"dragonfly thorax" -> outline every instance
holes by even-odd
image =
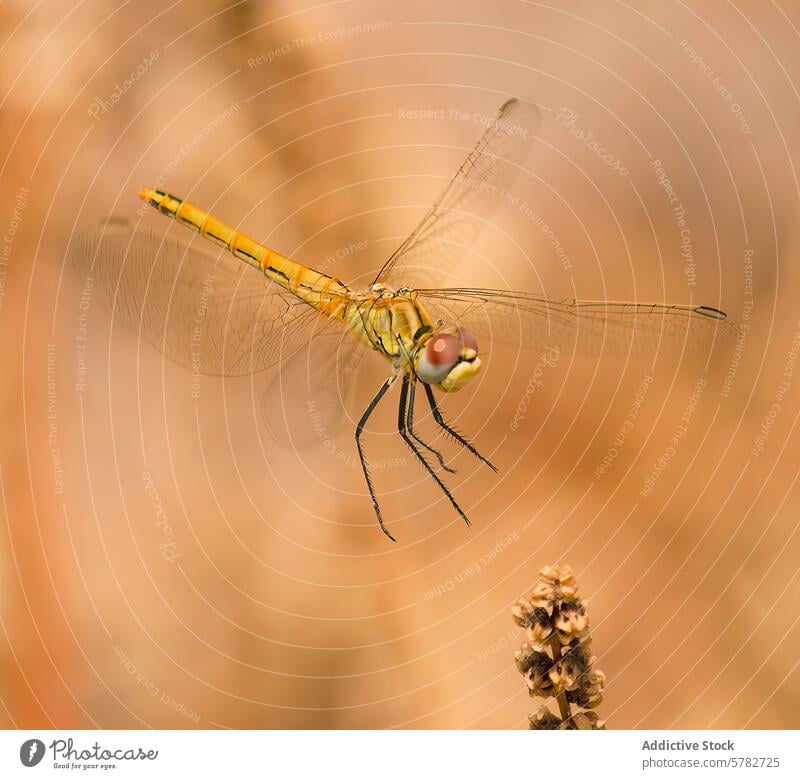
[[[426,384],[433,385],[446,392],[460,390],[481,368],[476,337],[465,328],[443,326],[441,320],[434,320],[423,303],[417,299],[416,291],[408,289],[394,290],[382,283],[376,283],[364,291],[353,294],[350,304],[346,307],[343,319],[353,334],[365,344],[381,354],[392,363],[395,372],[411,374]]]

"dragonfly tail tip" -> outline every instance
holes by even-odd
[[[727,314],[721,310],[713,307],[701,305],[695,309],[698,313],[708,317],[723,320],[727,318]]]

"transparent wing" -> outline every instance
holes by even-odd
[[[264,390],[261,403],[261,416],[265,427],[275,442],[287,448],[302,448],[319,443],[332,454],[337,451],[334,439],[346,426],[358,372],[367,349],[340,324],[329,320],[320,331],[314,331],[308,343],[293,354],[280,368]]]
[[[441,318],[445,323],[466,326],[485,344],[497,342],[535,349],[554,347],[599,353],[605,350],[653,350],[663,346],[684,346],[691,349],[710,347],[717,340],[730,339],[737,335],[738,327],[726,319],[726,314],[714,308],[704,306],[608,301],[572,300],[557,300],[530,293],[482,289],[426,289],[417,291],[419,297],[434,318]]]
[[[518,173],[520,164],[530,149],[540,124],[540,112],[535,105],[512,98],[502,105],[497,115],[462,164],[455,175],[416,228],[385,263],[375,280],[391,284],[397,288],[429,285],[438,271],[442,272],[453,266],[475,242],[484,223],[502,200]]]
[[[217,252],[145,227],[133,225],[122,219],[112,219],[98,228],[80,235],[72,245],[70,258],[80,275],[93,279],[93,294],[119,321],[160,349],[167,358],[185,367],[207,375],[240,376],[263,370],[278,362],[301,345],[321,315],[314,309],[272,283],[256,270],[233,258],[221,249]]]

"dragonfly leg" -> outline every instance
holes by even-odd
[[[361,435],[368,419],[389,388],[397,378],[397,374],[393,374],[384,383],[378,391],[370,403],[357,424],[355,436],[356,444],[359,457],[374,509],[380,526],[385,535],[391,540],[396,542],[396,540],[391,534],[385,526],[375,492],[372,479],[363,451],[361,440]]]
[[[436,402],[431,385],[424,384],[427,397],[433,415],[436,422],[449,434],[476,457],[488,466],[496,473],[498,469],[485,457],[479,453],[475,447],[470,442],[457,432],[445,422]]]
[[[419,438],[413,429],[414,402],[415,400],[416,380],[411,380],[408,394],[407,417],[407,426],[409,434],[416,442],[434,455],[437,459],[442,469],[449,473],[456,473],[455,469],[451,468],[445,464],[442,454],[437,450]]]
[[[413,384],[414,378],[412,374],[406,373],[403,378],[398,416],[398,428],[401,435],[428,473],[434,480],[450,501],[452,505],[469,527],[471,523],[452,495],[447,487],[439,477],[415,445],[408,431],[407,422],[407,405],[409,386]]]

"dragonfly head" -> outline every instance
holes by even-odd
[[[447,327],[434,331],[418,348],[414,357],[414,365],[417,377],[427,384],[435,385],[447,393],[459,390],[466,384],[480,371],[481,362],[478,356],[477,340],[471,332],[462,327]]]

